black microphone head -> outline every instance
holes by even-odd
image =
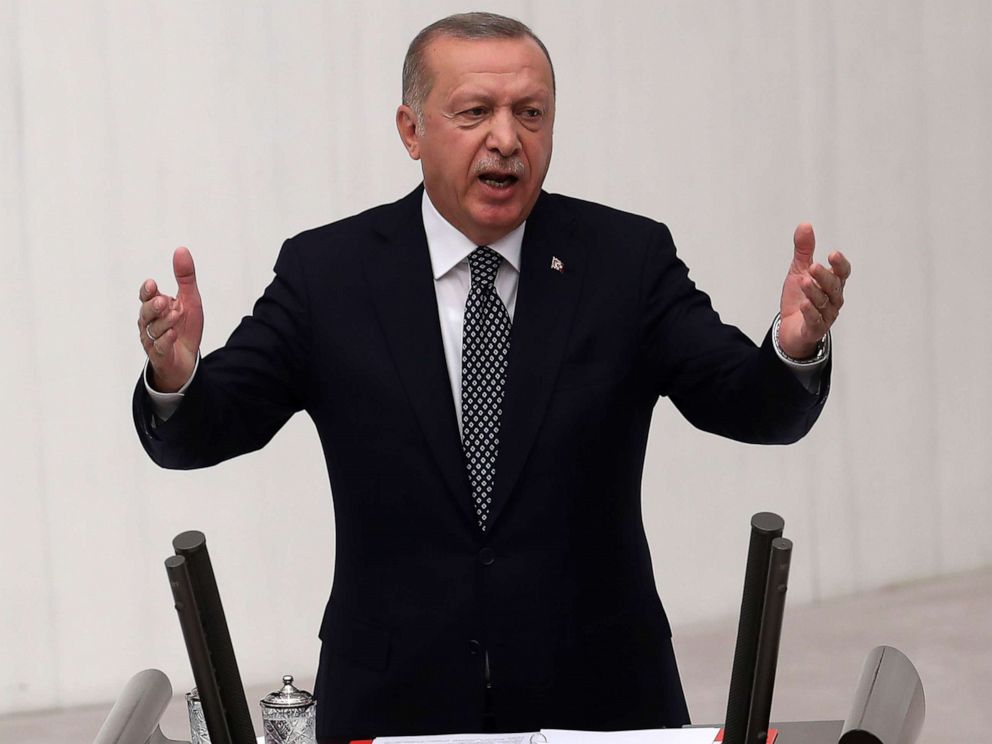
[[[205,547],[205,535],[201,532],[197,530],[190,530],[181,533],[174,538],[172,542],[175,551],[177,555],[187,555],[198,552]]]
[[[791,554],[793,543],[789,538],[777,537],[772,540],[771,545],[771,550],[774,551]]]
[[[773,534],[777,536],[781,535],[784,530],[784,520],[780,515],[770,512],[760,512],[753,515],[751,519],[752,530],[764,534]]]

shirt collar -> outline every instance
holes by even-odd
[[[434,279],[439,279],[468,257],[477,246],[441,216],[429,198],[425,188],[422,199],[422,215],[429,251]],[[505,262],[519,272],[523,236],[526,221],[504,237],[489,244],[489,247],[501,255]]]

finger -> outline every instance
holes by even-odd
[[[150,359],[155,352],[154,348],[154,340],[148,336],[144,328],[139,329],[139,340],[146,354]]]
[[[156,345],[160,338],[150,336],[146,328],[141,330],[139,335],[141,344],[147,356],[152,360],[159,359],[162,355],[162,353]]]
[[[139,300],[145,302],[158,294],[158,290],[156,282],[151,279],[146,279],[139,289]]]
[[[166,331],[152,343],[153,351],[160,357],[164,357],[170,354],[177,338],[176,330],[170,328]]]
[[[139,311],[139,325],[146,325],[156,319],[167,313],[173,303],[172,298],[162,295],[158,295],[142,304]]]
[[[851,265],[847,258],[840,251],[834,251],[828,256],[828,260],[834,272],[840,279],[842,283],[848,279],[851,273]]]
[[[796,229],[794,233],[794,252],[793,261],[795,266],[800,267],[808,267],[811,263],[815,248],[815,238],[812,225],[808,223],[801,223]]]
[[[173,347],[178,337],[174,329],[169,329],[161,336],[153,339],[148,336],[146,332],[141,332],[141,343],[149,359],[153,360],[153,367],[155,361],[161,359],[171,353]]]
[[[173,257],[173,269],[176,281],[180,288],[189,288],[196,289],[196,283],[195,268],[191,254],[188,249],[184,247],[176,248]]]
[[[812,337],[810,340],[818,339],[824,335],[829,329],[829,323],[824,317],[822,313],[809,302],[807,301],[802,303],[800,308],[808,329],[812,332]]]
[[[819,286],[830,298],[830,302],[839,307],[843,304],[843,286],[840,279],[830,270],[820,264],[815,264],[810,270],[810,274],[816,281]]]
[[[177,310],[173,309],[162,316],[153,320],[145,325],[145,333],[155,340],[163,336],[169,329],[173,328],[178,321],[181,315]]]
[[[808,277],[804,277],[801,286],[803,292],[816,309],[821,311],[826,308],[830,302],[830,298],[812,278]]]

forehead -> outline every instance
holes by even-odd
[[[528,95],[552,95],[552,75],[549,62],[540,47],[530,38],[494,39],[461,39],[449,37],[440,37],[432,42],[425,51],[425,58],[433,78],[432,92],[446,98],[461,89],[472,86],[497,87]]]

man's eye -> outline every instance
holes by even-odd
[[[467,110],[463,114],[471,117],[480,117],[485,115],[486,109],[482,107],[474,107]]]
[[[533,119],[540,118],[543,113],[540,109],[534,108],[526,108],[522,113],[525,118]]]

